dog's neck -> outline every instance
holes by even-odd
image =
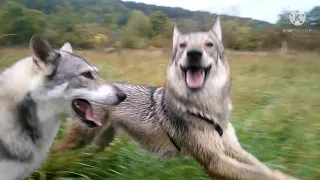
[[[186,97],[179,96],[179,93],[175,92],[177,91],[166,84],[164,93],[165,99],[167,99],[170,103],[174,104],[177,109],[182,113],[187,113],[193,116],[203,119],[209,123],[221,126],[222,130],[226,128],[229,120],[229,115],[231,111],[231,101],[228,92],[223,91],[217,92],[205,90],[201,92],[197,92],[198,94],[189,95],[186,99]]]
[[[46,143],[52,142],[54,138],[58,128],[61,122],[60,118],[62,110],[59,110],[60,107],[56,106],[52,101],[48,102],[40,101],[33,99],[29,92],[17,105],[17,111],[18,117],[17,119],[22,126],[22,130],[27,134],[25,135],[30,137],[34,144],[38,144],[39,141],[46,141]]]

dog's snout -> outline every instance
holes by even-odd
[[[118,98],[120,102],[121,100],[121,102],[125,100],[127,96],[124,92],[118,89],[116,93],[116,94]]]
[[[201,48],[197,47],[193,47],[189,49],[188,49],[186,53],[187,57],[187,66],[199,66],[201,65],[202,55],[203,57],[203,52]]]
[[[201,48],[190,48],[187,52],[187,56],[192,59],[198,59],[202,57],[203,52]]]

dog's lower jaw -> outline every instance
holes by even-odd
[[[206,67],[195,67],[191,66],[189,67],[185,67],[181,65],[180,64],[180,68],[186,87],[193,93],[197,93],[195,92],[201,91],[201,89],[205,86],[207,78],[208,78],[212,65],[210,65]],[[189,86],[187,78],[188,78],[188,72],[190,71],[195,72],[199,71],[200,73],[204,73],[203,81],[201,86],[197,87],[191,87]],[[192,73],[191,74],[192,76]]]

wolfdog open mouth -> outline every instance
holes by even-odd
[[[82,99],[74,99],[72,102],[72,107],[74,111],[81,119],[84,123],[86,123],[89,127],[102,126],[102,125],[101,121],[97,118],[95,117],[93,109],[91,105],[88,100]]]
[[[203,86],[211,69],[211,65],[207,66],[209,67],[191,66],[186,67],[180,66],[180,67],[183,73],[184,78],[187,85],[190,89],[195,90],[201,89]]]

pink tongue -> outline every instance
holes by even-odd
[[[98,126],[102,126],[102,124],[99,119],[98,119],[95,117],[94,116],[93,110],[91,106],[88,106],[86,110],[86,119],[92,121]]]
[[[186,79],[187,85],[191,88],[198,88],[202,87],[204,80],[204,74],[205,76],[204,70],[201,70],[193,72],[192,73],[189,69],[186,74]]]

